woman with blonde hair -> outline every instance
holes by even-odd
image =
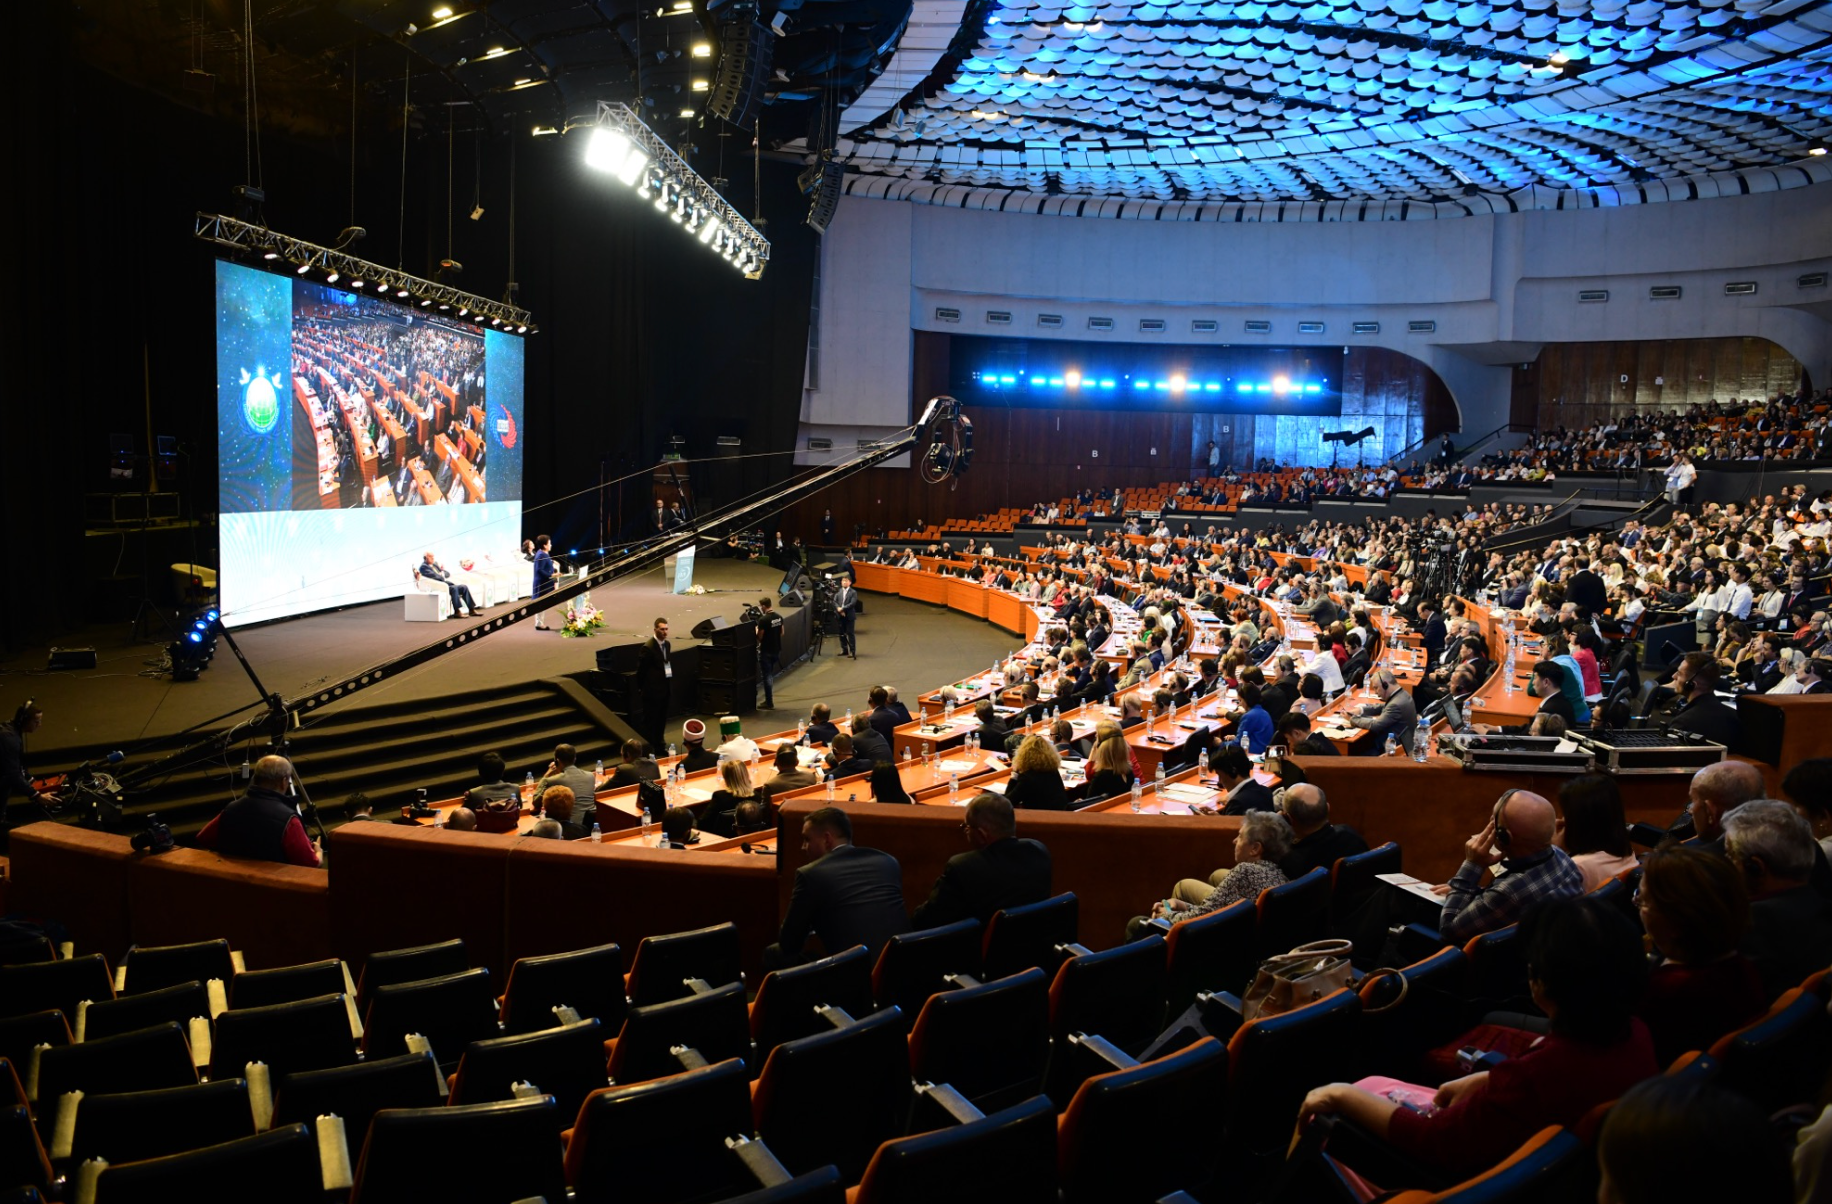
[[[1007,800],[1015,808],[1054,810],[1070,810],[1068,793],[1060,774],[1061,759],[1051,741],[1037,734],[1026,737],[1013,757],[1011,777],[1004,793]]]
[[[1107,798],[1129,791],[1134,780],[1129,750],[1125,742],[1116,732],[1113,736],[1098,740],[1087,762],[1087,779],[1074,796],[1083,803]]]
[[[724,836],[737,836],[735,812],[738,806],[755,798],[756,792],[751,780],[748,764],[741,758],[731,758],[722,763],[719,769],[724,787],[715,791],[704,812],[698,825],[701,830]]]

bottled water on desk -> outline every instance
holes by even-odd
[[[1164,763],[1161,759],[1156,766],[1154,777],[1154,785],[1161,787],[1164,781],[1166,773]]]
[[[1142,798],[1143,790],[1142,781],[1135,777],[1131,785],[1130,800],[1130,808],[1133,813],[1140,813],[1142,809]]]
[[[673,758],[677,756],[676,746],[670,742],[667,746],[667,752],[666,754],[668,758]]]
[[[797,719],[797,741],[799,742],[805,738],[807,734],[808,726],[806,719]]]
[[[844,730],[850,732],[853,719],[853,713],[849,706],[844,716]]]
[[[911,759],[911,753],[908,746],[904,746],[902,750],[901,759],[904,763]]]
[[[1391,757],[1398,755],[1400,746],[1394,733],[1389,733],[1385,740],[1384,751],[1384,755]]]
[[[655,831],[655,824],[652,809],[646,807],[642,813],[642,841],[646,844]]]
[[[602,843],[602,832],[600,824],[595,821],[591,830],[591,841],[594,843]]]
[[[592,771],[592,780],[599,782],[604,782],[604,758],[599,758],[597,766]]]
[[[1413,758],[1416,762],[1423,763],[1428,759],[1428,748],[1430,740],[1431,722],[1426,718],[1421,716],[1418,721],[1413,750]]]
[[[826,776],[825,787],[825,799],[830,803],[834,801],[835,797],[835,786],[833,777],[831,772]]]
[[[1204,778],[1208,777],[1210,766],[1208,750],[1205,746],[1199,753],[1198,765],[1199,777]]]
[[[533,797],[535,786],[534,776],[530,770],[525,776],[522,791],[523,799],[531,801]]]
[[[959,780],[958,773],[950,773],[949,778],[949,799],[950,805],[957,805],[959,793]]]
[[[951,722],[954,714],[954,700],[950,697],[944,699],[943,706],[943,718],[945,722]]]

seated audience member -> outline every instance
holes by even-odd
[[[831,710],[827,704],[817,703],[812,706],[804,740],[811,745],[830,745],[837,730],[831,719]]]
[[[531,808],[536,815],[543,812],[545,794],[554,786],[564,786],[570,790],[575,799],[593,797],[596,785],[594,773],[576,766],[577,752],[573,744],[563,743],[556,746],[552,761],[545,774],[537,780]]]
[[[728,837],[736,834],[735,810],[740,803],[752,800],[756,795],[747,761],[727,760],[719,766],[723,786],[714,792],[703,813],[698,825],[701,830]]]
[[[1050,733],[1053,748],[1062,759],[1083,759],[1083,751],[1073,736],[1073,724],[1070,720],[1058,718],[1052,723]]]
[[[1171,897],[1155,905],[1149,917],[1135,917],[1127,926],[1128,940],[1135,940],[1152,932],[1149,919],[1164,918],[1175,924],[1207,914],[1241,900],[1256,900],[1262,891],[1288,881],[1277,864],[1291,852],[1292,830],[1283,816],[1271,811],[1252,811],[1244,817],[1234,844],[1235,863],[1231,868],[1214,872],[1209,880],[1183,879],[1174,886]]]
[[[1085,766],[1086,778],[1081,786],[1070,797],[1080,803],[1088,803],[1129,792],[1134,779],[1129,751],[1123,739],[1116,733],[1109,737],[1097,740]]]
[[[1832,756],[1801,761],[1789,770],[1782,781],[1782,792],[1806,820],[1823,852],[1832,852]]]
[[[1273,740],[1274,731],[1272,718],[1262,705],[1262,693],[1260,687],[1249,682],[1243,682],[1238,691],[1240,705],[1245,709],[1237,725],[1237,737],[1248,753],[1258,755],[1264,753],[1266,748]]]
[[[1479,734],[1496,734],[1527,735],[1532,733],[1532,725],[1539,717],[1548,715],[1558,717],[1569,727],[1577,721],[1570,694],[1563,688],[1570,676],[1566,668],[1554,660],[1542,660],[1535,663],[1533,671],[1537,684],[1537,693],[1541,701],[1533,719],[1521,724],[1499,725],[1472,722],[1471,729]]]
[[[645,781],[652,782],[659,781],[661,777],[660,767],[651,755],[648,745],[640,739],[625,740],[622,746],[623,761],[615,769],[605,784],[607,789],[618,789],[637,785]]]
[[[962,826],[972,850],[952,857],[933,886],[929,897],[911,916],[912,929],[934,928],[968,918],[978,919],[984,927],[999,910],[1043,901],[1051,896],[1052,873],[1050,855],[1046,847],[1036,840],[1017,838],[1013,805],[996,793],[980,794],[967,804]]]
[[[1555,842],[1567,853],[1582,875],[1584,892],[1590,891],[1638,864],[1628,835],[1627,824],[1616,778],[1601,774],[1583,774],[1561,783],[1558,802],[1562,814],[1556,823]]]
[[[715,767],[719,762],[718,754],[705,748],[704,741],[707,733],[705,723],[697,718],[690,718],[684,722],[682,734],[684,753],[680,762],[686,772],[690,773]]]
[[[495,752],[487,752],[480,757],[477,764],[479,785],[468,791],[464,799],[465,805],[475,810],[481,808],[502,809],[504,804],[514,801],[519,809],[520,788],[504,780],[506,768],[503,757]]]
[[[1463,863],[1450,880],[1439,922],[1440,935],[1458,946],[1475,936],[1521,921],[1543,904],[1584,893],[1582,875],[1566,853],[1555,845],[1556,818],[1552,804],[1541,795],[1522,790],[1510,790],[1501,797],[1485,829],[1465,842]],[[1487,870],[1499,863],[1506,872],[1484,888],[1482,882]]]
[[[1121,698],[1119,725],[1123,732],[1143,723],[1145,703],[1139,691],[1135,690]]]
[[[1331,823],[1328,802],[1322,789],[1313,784],[1306,783],[1286,788],[1278,798],[1278,808],[1292,829],[1293,843],[1288,853],[1278,863],[1287,880],[1296,880],[1317,867],[1330,872],[1339,859],[1368,851],[1367,842],[1352,828]]]
[[[1211,759],[1211,767],[1217,775],[1219,786],[1226,800],[1221,808],[1198,805],[1191,810],[1204,815],[1243,815],[1253,811],[1276,811],[1271,789],[1254,779],[1252,763],[1238,744],[1226,744]]]
[[[308,838],[292,797],[287,793],[293,777],[293,767],[286,758],[270,754],[259,759],[254,766],[250,787],[205,826],[196,839],[200,846],[229,856],[264,860],[312,868],[322,865],[322,852],[317,842]],[[502,758],[495,757],[499,772]]]
[[[869,716],[860,714],[854,716],[851,725],[852,740],[855,756],[874,764],[880,761],[895,762],[896,758],[888,740],[872,727]]]
[[[1721,854],[1724,850],[1723,817],[1744,803],[1764,797],[1765,785],[1760,769],[1748,762],[1725,760],[1701,768],[1692,777],[1689,787],[1687,811],[1695,834],[1703,847]]]
[[[820,781],[815,770],[801,768],[796,744],[786,741],[777,747],[774,759],[775,774],[766,785],[767,792],[772,800],[777,800],[791,791],[815,785]]]
[[[1321,710],[1325,704],[1325,688],[1323,678],[1315,673],[1304,673],[1300,678],[1298,684],[1298,697],[1292,704],[1290,713],[1310,716]]]
[[[1278,737],[1286,746],[1290,756],[1340,756],[1333,743],[1320,731],[1313,731],[1311,720],[1304,714],[1292,710],[1278,722]]]
[[[1005,797],[1012,807],[1059,811],[1071,808],[1067,789],[1060,775],[1061,757],[1049,740],[1036,734],[1025,737],[1012,760],[1012,776],[1005,787]]]
[[[914,802],[903,785],[898,767],[887,761],[879,761],[872,767],[870,780],[871,786],[871,800],[878,803],[897,804],[909,804]]]
[[[578,803],[571,788],[561,785],[556,785],[549,788],[546,794],[545,816],[559,824],[562,838],[568,840],[584,839],[589,833],[589,829],[576,822],[574,818]]]
[[[899,725],[911,722],[912,717],[908,707],[899,700],[897,687],[887,685],[885,687],[887,697],[885,706],[897,714]]]
[[[896,858],[883,851],[853,846],[850,818],[840,807],[824,807],[808,814],[801,827],[802,850],[811,858],[796,870],[790,901],[781,926],[779,942],[764,949],[764,966],[773,969],[801,963],[807,936],[816,934],[827,954],[841,952],[856,944],[864,944],[874,959],[888,938],[910,930],[903,900],[901,868]]]
[[[737,835],[741,836],[774,831],[768,810],[763,804],[753,800],[740,804],[735,813]]]
[[[871,726],[889,745],[894,739],[894,728],[909,720],[900,717],[897,711],[889,706],[889,689],[881,685],[872,687],[867,696],[871,707],[868,718]]]
[[[1360,1086],[1338,1083],[1314,1089],[1304,1100],[1301,1116],[1338,1115],[1406,1159],[1452,1178],[1473,1174],[1499,1163],[1542,1128],[1554,1125],[1575,1126],[1595,1105],[1617,1098],[1629,1087],[1659,1072],[1648,1031],[1631,1012],[1648,973],[1637,933],[1617,908],[1605,901],[1567,898],[1547,903],[1522,922],[1533,1000],[1549,1020],[1549,1033],[1524,1054],[1438,1087],[1431,1111],[1416,1110]],[[1545,804],[1547,839],[1551,836],[1550,804]]]
[[[564,839],[563,826],[557,821],[550,817],[537,820],[530,828],[526,834],[525,838],[532,839],[543,839],[560,840]]]
[[[1806,1130],[1791,1166],[1788,1147],[1760,1109],[1740,1095],[1694,1077],[1655,1076],[1629,1089],[1609,1110],[1596,1148],[1602,1178],[1596,1197],[1598,1204],[1675,1204],[1679,1201],[1737,1200],[1739,1204],[1788,1204],[1825,1199],[1823,1176],[1799,1177],[1803,1154],[1808,1154]]]
[[[1832,901],[1811,886],[1817,848],[1806,821],[1786,802],[1762,798],[1741,805],[1723,818],[1726,855],[1742,872],[1752,900],[1750,928],[1741,950],[1755,963],[1770,999],[1832,963]]]
[[[1657,1061],[1664,1066],[1686,1051],[1708,1049],[1719,1037],[1761,1015],[1768,1001],[1756,965],[1737,950],[1749,926],[1750,904],[1744,880],[1726,858],[1707,851],[1667,843],[1649,853],[1634,899],[1655,958],[1648,987],[1636,1011],[1652,1033]]]
[[[1399,683],[1391,671],[1383,667],[1369,673],[1366,685],[1377,701],[1364,706],[1348,720],[1350,725],[1367,731],[1368,735],[1356,743],[1351,750],[1362,755],[1377,755],[1383,751],[1387,737],[1392,736],[1403,751],[1410,753],[1415,736],[1418,716],[1411,696]]]
[[[1662,717],[1662,722],[1675,729],[1694,733],[1714,742],[1723,744],[1734,751],[1740,746],[1740,722],[1736,710],[1719,700],[1715,693],[1720,673],[1717,661],[1707,652],[1690,652],[1683,657],[1669,684],[1676,696],[1674,708]]]
[[[669,807],[664,815],[662,825],[662,846],[672,848],[685,848],[697,841],[693,811],[682,807]]]
[[[476,830],[477,822],[475,812],[466,806],[460,805],[455,807],[447,814],[443,827],[447,830],[452,831],[471,832]]]
[[[345,822],[374,822],[374,803],[365,793],[355,792],[347,798],[344,805]]]
[[[869,772],[875,763],[857,755],[854,750],[853,736],[844,732],[835,734],[827,760],[831,777],[840,778]]]
[[[725,715],[719,720],[722,742],[716,750],[720,762],[735,759],[748,762],[759,753],[758,746],[750,739],[742,734],[740,719],[734,715]]]

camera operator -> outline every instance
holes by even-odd
[[[760,598],[755,613],[748,606],[744,615],[745,620],[755,622],[758,642],[759,676],[764,695],[764,709],[773,711],[773,678],[779,668],[782,644],[783,618],[774,612],[772,599],[766,596]]]
[[[0,725],[0,833],[10,826],[8,809],[15,795],[21,795],[33,805],[21,808],[22,821],[27,823],[50,818],[47,808],[59,802],[55,795],[36,791],[24,764],[24,737],[37,731],[42,726],[43,712],[33,699],[29,699],[15,711],[12,723]]]
[[[241,797],[234,800],[197,835],[198,845],[232,856],[266,860],[313,868],[323,865],[319,843],[308,838],[295,804],[293,791],[294,769],[287,759],[276,754],[262,757],[254,766],[251,788]]]

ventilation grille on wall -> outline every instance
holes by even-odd
[[[1037,325],[1042,328],[1055,329],[1061,328],[1064,324],[1063,316],[1058,314],[1038,314]]]
[[[1163,333],[1167,327],[1167,322],[1163,319],[1141,319],[1139,323],[1140,331],[1146,333]]]
[[[1654,286],[1649,289],[1649,300],[1676,300],[1682,297],[1682,286]]]
[[[1826,287],[1828,279],[1828,272],[1816,272],[1801,275],[1797,279],[1797,287],[1803,289]]]
[[[1008,311],[987,311],[985,317],[987,324],[1004,325],[1010,325],[1012,321],[1012,314]]]
[[[1579,290],[1578,299],[1579,303],[1604,303],[1608,301],[1610,295],[1609,290],[1601,289]]]
[[[1268,320],[1245,320],[1244,325],[1245,332],[1251,334],[1270,334],[1272,330],[1272,323]]]
[[[820,437],[810,437],[807,442],[808,450],[818,452],[826,452],[832,449],[832,438]]]
[[[1436,324],[1434,320],[1413,320],[1408,322],[1409,333],[1431,333],[1436,331]]]
[[[1364,321],[1352,323],[1352,333],[1359,335],[1371,335],[1380,333],[1380,323],[1370,321]]]
[[[1725,284],[1724,291],[1726,295],[1737,296],[1755,295],[1758,290],[1757,282],[1750,281],[1748,282],[1729,282]]]
[[[1325,333],[1326,327],[1325,323],[1316,321],[1305,321],[1298,324],[1299,333],[1312,335]]]
[[[1114,320],[1110,317],[1097,317],[1089,317],[1087,325],[1090,330],[1101,331],[1110,331],[1114,329]]]
[[[1192,333],[1210,334],[1218,332],[1218,321],[1211,319],[1192,320],[1191,327]]]
[[[938,307],[935,311],[936,320],[949,323],[958,323],[961,319],[961,312],[958,308]]]

